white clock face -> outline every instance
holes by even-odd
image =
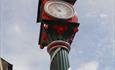
[[[74,11],[73,7],[69,4],[63,1],[49,1],[45,4],[44,8],[45,12],[49,15],[55,18],[62,19],[69,19],[73,17],[74,15]]]

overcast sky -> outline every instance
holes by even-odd
[[[69,57],[71,68],[71,70],[114,70],[115,68],[115,43],[115,39],[114,35],[115,33],[114,28],[115,20],[115,15],[114,4],[115,6],[114,0],[78,0],[75,5],[74,7],[76,12],[79,19],[80,24],[79,31],[76,35],[72,44],[71,47],[72,48],[70,52]],[[40,48],[39,50],[38,42],[40,30],[40,23],[36,23],[37,12],[38,0],[0,0],[0,48],[0,56],[10,62],[13,66],[14,70],[50,70],[49,66],[50,64],[50,58],[48,53],[47,52],[46,48],[42,50]]]

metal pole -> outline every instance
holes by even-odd
[[[50,70],[68,70],[70,67],[68,55],[70,50],[70,45],[67,43],[63,41],[54,41],[56,42],[52,42],[48,47],[48,51],[50,55],[51,59]]]

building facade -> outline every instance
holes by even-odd
[[[0,58],[0,70],[13,70],[13,65],[8,62],[2,58]]]

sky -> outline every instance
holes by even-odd
[[[77,32],[71,46],[71,50],[69,54],[69,58],[70,62],[71,70],[114,70],[115,68],[115,19],[115,9],[114,4],[115,6],[115,1],[113,0],[77,0],[77,1],[74,6],[76,12],[80,23],[79,30],[78,34]],[[46,48],[42,50],[39,48],[38,42],[40,30],[40,23],[36,23],[37,14],[38,0],[0,0],[0,56],[12,64],[13,64],[13,69],[16,70],[50,70],[50,57],[48,53],[47,52],[47,48]]]

